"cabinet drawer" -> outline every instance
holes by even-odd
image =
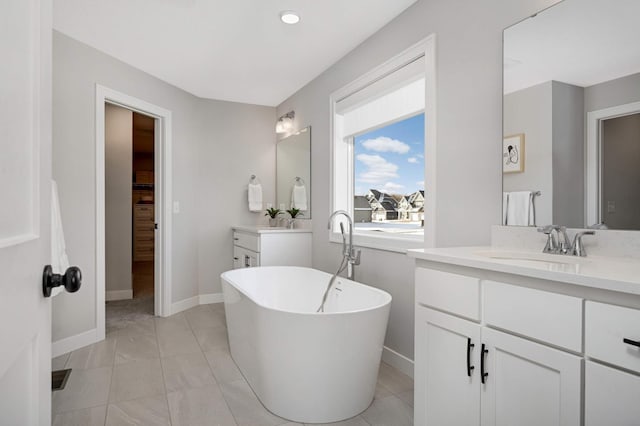
[[[256,234],[251,234],[240,232],[234,232],[233,236],[234,240],[234,245],[242,247],[251,250],[255,252],[260,252],[260,245],[259,236]]]
[[[621,307],[607,304],[588,301],[586,305],[585,322],[585,352],[587,356],[635,371],[640,373],[640,347],[624,342],[623,339],[628,339],[635,342],[640,342],[640,310]]]
[[[260,254],[254,251],[249,250],[241,247],[234,246],[234,269],[243,268],[249,267],[260,266]]]
[[[640,377],[592,362],[587,361],[585,368],[585,426],[627,426],[640,424],[640,405],[638,401],[640,394]]]
[[[138,218],[153,218],[154,214],[154,209],[153,205],[135,205],[135,217]]]
[[[137,243],[149,242],[153,242],[154,241],[155,233],[152,231],[147,230],[139,231],[135,230],[137,231],[134,234],[134,241]]]
[[[468,318],[476,320],[480,319],[480,295],[479,291],[480,285],[478,278],[418,267],[415,272],[416,276],[415,297],[416,303],[432,307]]]
[[[485,324],[507,330],[577,352],[582,352],[582,299],[559,294],[491,281],[484,281],[483,286],[484,307],[483,316]]]

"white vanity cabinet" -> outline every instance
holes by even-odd
[[[581,357],[497,329],[512,330],[520,334],[528,330],[537,340],[558,342],[568,332],[574,332],[581,339],[582,328],[574,324],[582,319],[582,300],[562,295],[541,308],[543,294],[535,290],[515,287],[502,283],[480,279],[476,277],[423,268],[416,268],[415,406],[415,425],[532,425],[580,425]],[[559,331],[544,318],[558,314],[569,324]],[[572,345],[576,340],[573,336],[567,343]]]
[[[233,230],[233,261],[234,269],[259,266],[294,266],[311,267],[311,247],[312,237],[311,230],[303,229],[296,229],[274,228],[247,226],[235,226]]]

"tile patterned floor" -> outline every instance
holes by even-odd
[[[271,413],[263,407],[239,371],[229,353],[223,303],[199,306],[167,318],[151,318],[108,333],[106,340],[53,359],[53,369],[74,368],[65,389],[53,393],[52,408],[54,426],[133,425],[168,425],[293,426],[301,424],[289,422]],[[333,424],[341,426],[408,426],[413,424],[413,380],[387,364],[381,363],[374,401],[366,411],[351,419]]]

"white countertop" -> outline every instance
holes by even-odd
[[[640,263],[637,259],[594,256],[580,257],[549,254],[538,252],[515,250],[491,247],[464,247],[409,250],[406,254],[417,259],[481,269],[568,283],[583,286],[632,294],[640,295]]]
[[[266,233],[310,233],[313,231],[310,229],[306,229],[300,228],[290,229],[283,227],[255,226],[257,225],[239,225],[231,227],[233,230],[238,231],[261,234]]]

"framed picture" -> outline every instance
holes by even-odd
[[[504,137],[503,142],[503,173],[519,173],[524,172],[525,148],[525,134],[517,134]]]

